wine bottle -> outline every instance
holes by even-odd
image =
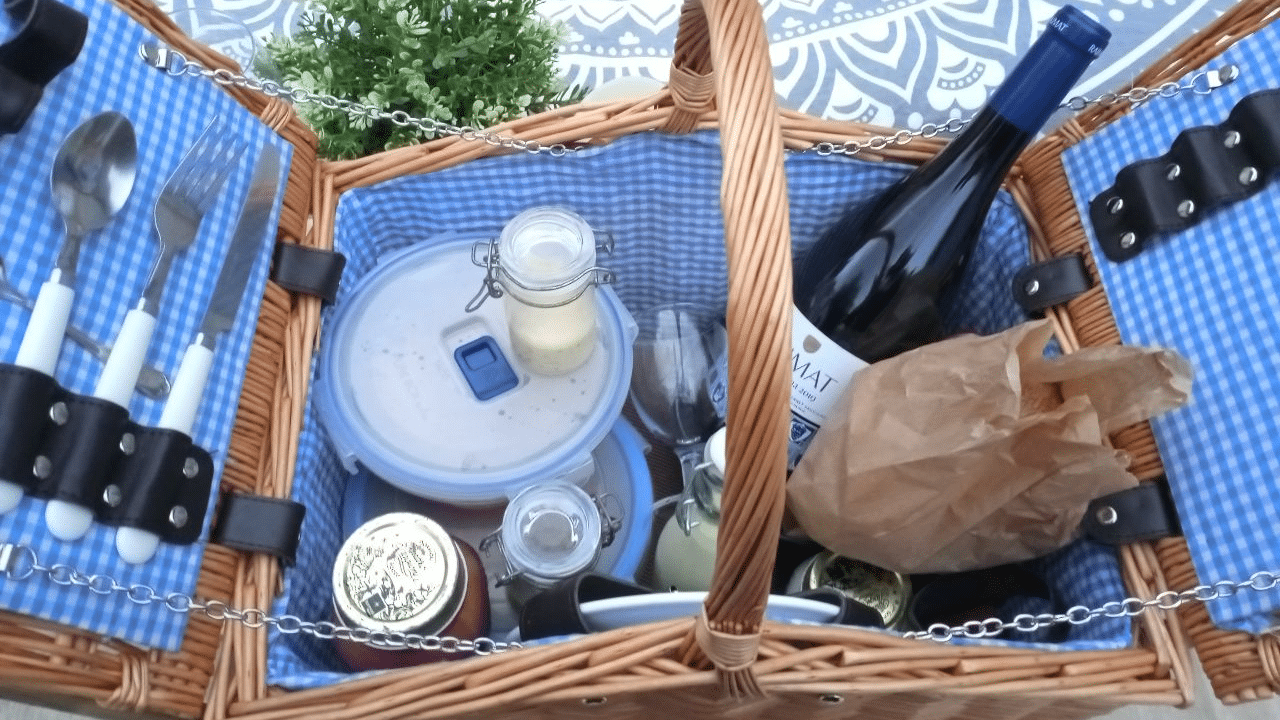
[[[1061,103],[1092,60],[1100,55],[1111,35],[1103,26],[1072,6],[1064,6],[1050,19],[1046,29],[974,118],[941,152],[883,193],[858,203],[820,237],[797,266],[795,281],[791,459],[793,465],[836,402],[852,374],[865,365],[940,339],[944,312],[969,259],[995,195],[1013,162]]]

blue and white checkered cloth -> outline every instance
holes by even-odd
[[[126,311],[136,303],[159,246],[153,227],[153,206],[168,176],[208,123],[220,114],[234,133],[245,138],[248,147],[203,222],[194,245],[176,260],[164,292],[158,323],[147,360],[172,375],[202,318],[248,188],[256,158],[267,143],[277,144],[288,156],[290,146],[208,79],[168,77],[139,60],[138,45],[152,36],[111,3],[98,0],[68,0],[89,17],[89,34],[78,60],[49,84],[37,109],[20,132],[0,139],[0,226],[4,232],[3,255],[12,282],[33,297],[51,273],[64,226],[52,203],[49,178],[53,160],[65,136],[84,119],[109,109],[121,112],[133,122],[138,140],[138,176],[128,203],[106,228],[86,238],[81,252],[72,321],[103,342],[112,341]],[[44,527],[44,502],[26,497],[15,511],[0,517],[0,541],[28,545],[46,567],[61,562],[87,574],[106,574],[125,584],[145,584],[162,594],[194,592],[205,542],[188,546],[162,545],[152,561],[136,567],[117,558],[113,529],[95,524],[86,537],[70,544],[55,540]],[[186,617],[158,605],[138,606],[121,594],[100,596],[83,587],[64,587],[36,578],[19,581],[0,576],[0,607],[79,627],[147,647],[178,649],[185,630]],[[233,330],[220,339],[193,433],[195,442],[211,452],[216,462],[215,479],[221,475],[274,239],[274,232],[264,239]],[[103,365],[70,342],[63,344],[55,376],[66,388],[91,395]],[[0,362],[14,361],[29,313],[11,303],[0,303]],[[154,425],[164,404],[135,395],[129,409],[135,421]],[[0,40],[13,33],[7,14],[0,14]],[[278,223],[279,202],[269,225]]]
[[[341,305],[383,254],[446,233],[495,236],[510,217],[533,205],[558,204],[573,208],[595,228],[612,234],[617,249],[600,263],[617,272],[616,293],[633,313],[659,303],[683,300],[724,308],[726,300],[726,272],[719,195],[722,164],[717,134],[705,131],[689,136],[640,134],[561,158],[519,155],[483,159],[435,173],[405,177],[343,194],[338,210],[334,245],[349,258],[337,304]],[[345,473],[310,408],[301,438],[293,496],[309,507],[297,563],[285,575],[285,593],[272,609],[312,620],[331,615],[331,571],[341,540],[341,503]],[[951,324],[956,331],[995,332],[1025,319],[1009,291],[1013,274],[1028,261],[1025,228],[1010,199],[1002,194],[991,213]],[[786,159],[793,236],[797,258],[843,210],[840,199],[864,197],[889,185],[905,171],[901,166],[795,153]],[[1126,597],[1115,554],[1112,550],[1082,541],[1040,561],[1038,567],[1065,603],[1095,606]],[[327,645],[308,637],[271,633],[268,652],[268,682],[294,688],[321,686],[345,677]],[[1116,648],[1130,643],[1129,623],[1110,619],[1072,628],[1069,642],[1053,648],[1074,649]],[[483,272],[471,265],[459,271],[474,273],[478,290]]]
[[[1152,240],[1138,257],[1120,264],[1106,260],[1092,237],[1100,275],[1125,343],[1174,347],[1192,360],[1196,374],[1191,404],[1154,420],[1152,426],[1200,581],[1244,580],[1257,570],[1280,571],[1280,318],[1274,307],[1280,292],[1280,182],[1273,176],[1265,190],[1248,200],[1216,210],[1191,229]],[[1079,211],[1092,235],[1086,204],[1114,182],[1117,171],[1133,162],[1165,154],[1181,130],[1223,122],[1239,99],[1253,92],[1280,86],[1280,25],[1273,24],[1229,49],[1210,69],[1229,62],[1241,68],[1240,79],[1205,96],[1187,93],[1173,99],[1156,99],[1065,152],[1064,159]],[[1219,627],[1259,632],[1278,624],[1279,590],[1266,593],[1249,591],[1207,605],[1212,618]]]

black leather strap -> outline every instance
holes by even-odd
[[[1280,90],[1267,90],[1242,98],[1222,124],[1188,129],[1175,139],[1168,154],[1137,162],[1118,171],[1114,185],[1091,200],[1089,212],[1099,243],[1108,259],[1119,262],[1135,257],[1152,238],[1190,227],[1211,211],[1259,193],[1280,165]]]
[[[306,511],[305,506],[290,500],[233,492],[229,492],[223,495],[214,523],[211,542],[242,551],[268,554],[277,557],[288,567],[294,564],[303,521]]]
[[[35,458],[39,455],[42,444],[53,423],[52,408],[56,401],[64,397],[64,393],[54,379],[40,372],[12,365],[0,365],[0,477],[23,486],[28,493],[36,487]]]
[[[1025,266],[1016,273],[1012,282],[1013,295],[1022,308],[1029,313],[1039,313],[1053,306],[1067,302],[1088,290],[1092,284],[1083,256],[1075,253]]]
[[[1083,532],[1093,540],[1110,545],[1119,545],[1181,535],[1181,530],[1175,508],[1166,483],[1162,480],[1143,482],[1136,487],[1098,498],[1091,502],[1082,523]]]
[[[278,242],[275,248],[271,276],[276,283],[288,290],[317,296],[330,303],[336,298],[346,261],[344,256],[335,252],[306,247],[292,243]]]
[[[20,27],[16,35],[0,46],[0,134],[17,133],[37,105],[45,86],[79,56],[87,33],[88,19],[84,14],[56,0],[5,0],[5,10]]]
[[[67,394],[57,414],[63,422],[56,423],[47,435],[36,459],[37,484],[32,493],[37,497],[63,500],[88,508],[96,508],[122,454],[122,441],[128,422],[128,410],[108,401],[81,395]]]
[[[157,535],[165,542],[172,544],[192,544],[199,538],[207,512],[214,468],[211,456],[183,433],[171,430],[141,427],[131,423],[126,430],[119,463],[108,484],[99,495],[97,516],[105,525],[141,528]]]

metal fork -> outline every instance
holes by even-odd
[[[244,150],[245,143],[229,131],[222,118],[218,116],[206,129],[186,154],[161,191],[155,209],[155,228],[161,243],[161,252],[153,265],[141,299],[127,314],[93,393],[96,397],[127,408],[154,331],[160,297],[175,255],[185,250],[194,242],[201,222]],[[56,538],[66,541],[77,540],[87,532],[94,518],[90,509],[60,499],[51,499],[45,507],[46,526]]]
[[[155,229],[161,244],[161,251],[154,262],[139,301],[127,314],[94,393],[96,397],[109,400],[123,406],[127,405],[153,333],[162,293],[174,259],[194,242],[201,222],[245,149],[245,143],[230,131],[222,117],[214,119],[186,154],[161,191],[154,210]]]

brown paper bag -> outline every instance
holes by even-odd
[[[788,482],[788,507],[806,534],[835,552],[899,572],[955,572],[1029,559],[1056,550],[1073,540],[1089,500],[1136,485],[1125,454],[1105,446],[1106,436],[1115,430],[1187,403],[1192,372],[1186,359],[1171,350],[1121,346],[1083,349],[1070,355],[1045,359],[1043,352],[1053,333],[1048,321],[1034,321],[990,337],[962,335],[872,365],[857,374],[833,415],[817,434]]]

